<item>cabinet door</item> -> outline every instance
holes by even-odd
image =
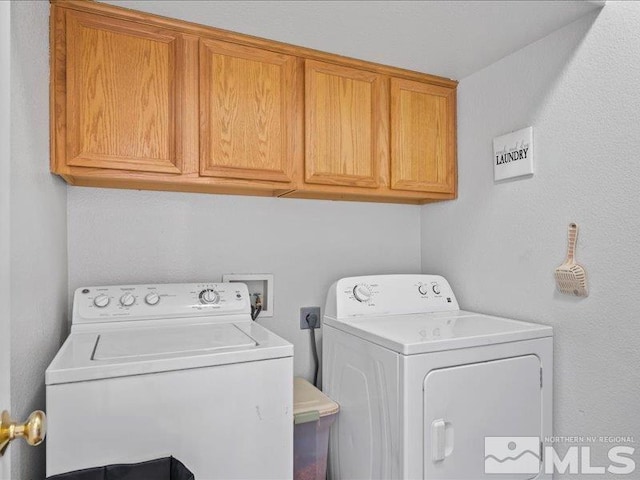
[[[305,81],[306,158],[305,165],[305,182],[318,184],[376,188],[380,185],[379,172],[381,165],[386,165],[388,161],[388,96],[385,89],[386,80],[379,74],[321,62],[306,60]]]
[[[302,105],[298,90],[297,57],[220,41],[202,40],[200,51],[201,72],[200,77],[201,147],[200,174],[204,176],[283,182],[292,182],[295,162],[301,160],[300,118],[298,112]]]
[[[436,86],[408,80],[391,78],[391,189],[427,192],[454,193],[456,184],[455,90],[451,88]]]
[[[66,46],[56,46],[66,52],[66,130],[65,163],[70,166],[94,167],[168,173],[181,173],[189,162],[197,158],[197,130],[193,130],[197,119],[197,78],[193,70],[197,65],[197,40],[169,30],[92,14],[68,10],[65,17]]]

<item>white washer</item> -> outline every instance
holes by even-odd
[[[88,287],[75,290],[71,333],[45,373],[48,425],[46,475],[116,463],[136,462],[172,455],[184,463],[198,479],[291,479],[293,459],[293,346],[251,320],[249,296],[245,283],[200,283]]]
[[[552,331],[550,327],[459,310],[453,291],[443,277],[431,275],[385,275],[343,278],[330,288],[325,309],[323,339],[323,390],[340,405],[340,413],[330,433],[330,471],[332,479],[454,479],[458,480],[551,478],[541,473],[542,439],[552,433]],[[486,458],[488,471],[524,472],[507,474],[485,473],[485,454],[495,456]],[[485,437],[503,437],[489,440],[485,451]]]

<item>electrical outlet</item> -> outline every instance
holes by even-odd
[[[315,329],[320,328],[321,324],[320,313],[320,307],[302,307],[300,310],[300,329],[310,329],[310,324]],[[307,320],[308,317],[309,323]]]
[[[262,310],[259,318],[269,317],[273,317],[273,290],[274,278],[272,274],[223,274],[223,282],[239,282],[247,285],[252,305],[255,305],[255,294],[259,294],[262,302]]]

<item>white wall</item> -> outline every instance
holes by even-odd
[[[21,1],[11,3],[11,119],[10,230],[11,260],[10,264],[11,328],[11,414],[22,421],[33,409],[44,409],[44,370],[57,350],[66,331],[67,268],[66,243],[66,188],[63,182],[49,173],[49,115],[48,2],[34,2]],[[33,448],[21,441],[11,444],[12,464],[12,479],[44,479],[44,446]]]
[[[464,308],[542,322],[555,327],[555,433],[562,435],[637,434],[640,430],[640,325],[636,300],[640,285],[640,252],[638,248],[640,201],[640,2],[608,2],[600,14],[591,14],[461,81],[458,95],[459,200],[422,207],[422,266],[425,273],[441,273],[450,280]],[[535,177],[501,184],[493,183],[492,137],[529,125],[534,126]],[[577,258],[588,268],[591,296],[582,300],[559,295],[554,289],[553,269],[563,261],[566,250],[566,227],[573,220],[581,227]]]
[[[419,206],[231,196],[160,192],[150,192],[69,187],[68,195],[69,292],[80,286],[99,284],[166,282],[219,281],[223,273],[274,273],[274,318],[258,319],[260,323],[295,344],[295,374],[310,377],[312,371],[308,331],[299,329],[299,308],[305,306],[323,306],[330,283],[344,276],[379,273],[420,272]]]
[[[218,0],[214,1],[186,0],[102,0],[120,6],[185,20],[343,55],[452,78],[462,78],[482,68],[567,24],[599,6],[605,0],[564,0],[560,2],[552,0],[482,0],[430,1],[400,0],[366,1],[358,0],[258,0]],[[504,28],[514,20],[527,19],[516,22],[517,28]]]
[[[10,103],[10,19],[10,2],[0,2],[0,341],[3,348],[0,348],[0,410],[10,405],[10,254],[9,250],[10,240],[10,196],[9,192],[10,184],[10,125],[11,121],[9,109]],[[0,458],[0,480],[6,480],[10,478],[10,456]]]

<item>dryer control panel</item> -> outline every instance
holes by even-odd
[[[73,315],[72,324],[87,323],[175,318],[250,314],[250,301],[247,286],[243,283],[211,283],[206,282],[189,284],[156,284],[84,287],[76,289],[74,296]]]
[[[325,314],[334,318],[407,314],[459,310],[459,305],[447,280],[440,276],[434,275],[425,275],[410,274],[406,275],[386,275],[351,277],[341,279],[332,286],[329,293],[325,310]]]

